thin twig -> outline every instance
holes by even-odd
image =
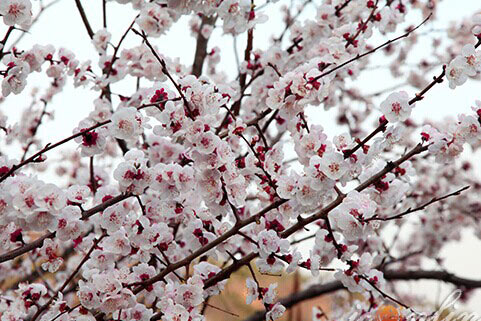
[[[10,251],[1,255],[0,256],[0,263],[2,263],[13,259],[34,249],[42,247],[45,239],[50,239],[55,237],[56,232],[49,232],[38,238],[34,241],[30,243],[24,245],[16,249]],[[104,202],[82,213],[82,216],[81,220],[85,220],[97,213],[102,211],[109,207],[122,201],[132,196],[132,194],[121,194]]]
[[[469,185],[450,193],[440,197],[435,197],[419,206],[415,208],[409,208],[403,212],[393,216],[387,217],[380,217],[376,215],[368,219],[363,220],[364,222],[377,221],[388,221],[393,220],[400,219],[409,214],[418,211],[423,210],[428,206],[432,204],[453,196],[457,196],[459,195],[464,191],[470,188],[470,186]]]
[[[175,80],[173,78],[169,71],[168,72],[167,66],[164,60],[158,54],[155,49],[151,44],[147,37],[143,34],[134,29],[132,29],[133,32],[142,37],[154,56],[161,65],[162,69],[162,72],[167,76],[174,86],[178,92],[184,102],[184,104],[187,110],[187,116],[194,120],[194,118],[190,104],[186,98],[182,90]]]
[[[426,18],[418,25],[414,28],[409,30],[402,35],[395,38],[391,39],[380,45],[364,53],[356,55],[356,56],[346,61],[323,73],[318,76],[314,77],[311,81],[315,81],[320,79],[325,76],[330,74],[333,72],[338,70],[351,63],[375,52],[380,49],[389,45],[401,39],[408,37],[411,33],[415,31],[428,21],[431,18],[432,14],[431,14]]]

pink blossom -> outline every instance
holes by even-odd
[[[327,177],[334,180],[340,179],[346,172],[348,168],[346,164],[342,155],[338,153],[328,153],[322,157],[320,167]]]
[[[3,20],[6,25],[12,26],[17,24],[20,25],[27,25],[30,23],[32,16],[31,8],[32,6],[30,0],[8,0],[0,2],[0,13],[3,17]]]
[[[403,91],[400,92],[392,93],[380,104],[381,110],[388,121],[392,122],[403,121],[407,120],[411,113],[412,108],[409,102],[409,97],[407,93]]]

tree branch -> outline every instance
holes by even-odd
[[[30,163],[38,162],[41,156],[45,153],[61,145],[66,143],[71,140],[75,139],[77,137],[84,135],[88,132],[108,124],[112,121],[107,119],[106,121],[99,123],[88,128],[61,140],[53,144],[49,143],[42,149],[30,157],[24,160],[19,163],[12,166],[8,172],[0,176],[0,183],[2,182],[19,169]],[[136,108],[139,110],[149,107],[155,107],[170,100],[174,101],[179,99],[177,98],[161,101],[154,103],[142,105]]]
[[[320,219],[325,219],[331,210],[332,210],[342,203],[345,196],[338,195],[338,197],[316,213],[306,218],[298,217],[298,221],[293,225],[278,235],[282,238],[287,238],[307,225]],[[360,192],[370,186],[386,174],[406,161],[415,155],[419,154],[427,150],[427,145],[418,144],[406,154],[394,162],[390,162],[379,172],[355,188],[356,191]],[[205,282],[204,288],[207,288],[217,283],[230,277],[230,275],[244,265],[248,264],[252,260],[257,257],[258,253],[252,252],[227,267]]]
[[[261,217],[273,209],[277,208],[287,201],[282,199],[274,202],[256,214],[236,224],[229,230],[211,242],[202,247],[183,259],[168,266],[158,274],[151,278],[137,284],[130,284],[133,286],[140,285],[132,291],[136,294],[143,290],[146,287],[159,281],[164,279],[169,273],[179,268],[189,264],[198,257],[204,254],[238,233],[240,229],[248,225],[257,221]]]
[[[413,281],[422,279],[444,281],[442,282],[450,283],[458,287],[462,287],[469,289],[481,288],[481,280],[474,280],[458,277],[448,272],[442,271],[425,270],[409,271],[399,271],[393,270],[384,272],[384,279],[391,281],[403,280],[406,281]],[[332,281],[324,284],[316,284],[304,290],[280,299],[279,301],[284,307],[289,308],[304,301],[326,294],[334,292],[345,288],[340,281]],[[264,312],[259,311],[243,321],[260,321],[264,320]]]
[[[56,234],[55,232],[49,232],[32,242],[24,245],[21,247],[8,252],[0,256],[0,263],[11,260],[17,257],[34,249],[42,247],[45,239],[54,238]],[[129,193],[127,194],[121,194],[102,203],[82,213],[82,220],[85,220],[97,213],[104,210],[109,207],[126,199],[133,195]]]
[[[207,55],[207,46],[209,38],[206,38],[203,36],[201,31],[204,25],[212,25],[215,23],[216,17],[212,17],[202,16],[202,20],[197,37],[195,56],[193,65],[192,70],[192,74],[198,77],[202,74],[203,64],[204,66],[204,61]]]
[[[407,32],[402,35],[395,38],[391,39],[380,45],[364,53],[356,55],[356,56],[333,68],[323,73],[318,76],[313,78],[314,79],[310,81],[315,81],[335,71],[340,69],[349,64],[357,60],[373,53],[380,49],[389,45],[397,41],[407,37],[413,32],[416,30],[429,20],[432,15],[431,13],[429,16],[418,25],[414,28],[407,31]]]
[[[380,217],[376,215],[371,218],[363,220],[365,221],[363,222],[375,221],[373,220],[383,221],[387,221],[396,219],[400,219],[409,214],[418,211],[423,210],[428,206],[434,203],[448,198],[453,196],[457,196],[461,194],[461,193],[466,190],[471,186],[466,186],[453,192],[440,197],[435,197],[419,206],[415,208],[409,208],[403,212],[389,217]]]
[[[83,7],[80,1],[81,0],[75,0],[76,5],[80,14],[85,27],[90,38],[91,39],[93,39],[94,33],[91,26],[89,21],[87,17]]]

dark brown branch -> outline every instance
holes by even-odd
[[[75,138],[83,135],[87,132],[110,123],[110,120],[108,120],[97,124],[93,126],[82,132],[79,132],[53,144],[47,144],[44,148],[28,158],[18,164],[14,165],[7,173],[0,177],[0,183],[15,172],[18,169],[28,164],[33,162],[37,162],[42,155],[43,154]]]
[[[461,194],[461,193],[466,190],[471,186],[466,186],[462,188],[453,192],[440,197],[435,197],[421,205],[415,208],[409,208],[403,212],[389,217],[381,217],[377,216],[377,215],[371,218],[364,220],[364,222],[375,221],[373,220],[383,221],[387,221],[391,220],[400,219],[409,214],[418,211],[423,210],[428,206],[434,203],[445,199],[453,196],[457,196]]]
[[[455,286],[467,289],[475,289],[481,287],[481,280],[474,280],[457,277],[453,274],[443,271],[417,270],[419,271],[401,271],[394,270],[384,272],[384,278],[389,281],[398,281],[396,280],[412,281],[424,279],[441,281],[455,285]],[[316,284],[302,291],[290,295],[278,301],[287,308],[290,308],[297,304],[310,299],[344,289],[344,287],[340,281],[333,281],[323,284]],[[258,312],[243,321],[262,321],[264,317],[264,312]]]
[[[7,31],[4,37],[0,42],[0,47],[3,47],[0,50],[0,60],[5,55],[4,51],[5,47],[5,45],[7,41],[13,30],[15,30],[15,28],[14,26],[10,26]]]
[[[305,227],[307,225],[321,219],[325,219],[331,210],[332,210],[341,204],[345,196],[338,195],[338,197],[319,211],[306,218],[298,217],[298,221],[293,225],[278,235],[282,238],[286,238]],[[397,167],[412,157],[427,150],[427,146],[423,146],[422,144],[418,144],[406,154],[393,162],[389,162],[383,169],[361,184],[355,189],[359,192],[365,189],[373,184],[383,177],[383,176]],[[213,277],[207,280],[204,285],[205,289],[217,283],[230,277],[230,275],[241,267],[247,264],[252,260],[257,257],[257,253],[252,252],[252,253],[246,255],[223,270]]]
[[[133,20],[127,29],[121,37],[117,45],[114,49],[114,52],[111,59],[110,63],[103,69],[103,73],[108,79],[113,70],[113,66],[116,60],[118,59],[117,54],[120,47],[129,32],[132,28],[138,16],[138,14]],[[116,141],[124,156],[129,150],[126,141],[122,139],[116,138]],[[105,96],[111,102],[111,93],[110,84],[106,84],[108,85],[102,89],[101,97]],[[106,0],[103,0],[103,22],[105,29],[107,24],[106,5]],[[110,112],[113,112],[112,107]]]
[[[83,265],[87,262],[90,257],[92,253],[96,248],[98,244],[106,235],[106,234],[101,235],[98,239],[94,240],[93,244],[87,254],[83,257],[82,261],[78,264],[76,268],[64,282],[61,286],[49,300],[47,303],[40,307],[32,318],[31,321],[35,321],[45,310],[47,310],[51,303],[52,303],[59,293],[63,293],[63,292],[67,286],[75,277],[80,270]]]
[[[375,52],[380,49],[389,45],[397,41],[407,37],[413,32],[416,30],[429,20],[432,15],[431,13],[430,15],[414,28],[409,30],[405,33],[402,35],[395,38],[391,39],[380,45],[362,54],[359,54],[354,57],[335,67],[323,73],[318,76],[313,78],[314,79],[310,81],[315,81],[340,69],[351,63]]]
[[[443,79],[446,74],[446,67],[444,64],[443,69],[443,70],[439,75],[434,77],[431,83],[428,84],[425,88],[415,95],[416,96],[409,101],[409,105],[411,105],[418,101],[422,100],[424,98],[424,94],[431,89],[435,85],[443,82]],[[475,48],[478,48],[481,44],[481,39],[480,37],[475,45]]]
[[[423,146],[422,144],[418,144],[410,151],[398,160],[394,162],[388,162],[384,168],[384,169],[379,172],[375,175],[363,183],[358,186],[355,190],[359,192],[363,190],[379,180],[386,174],[398,167],[407,160],[414,156],[423,152],[428,149],[428,145]]]
[[[408,30],[406,33],[396,38],[390,40],[365,53],[364,53],[353,58],[330,70],[329,70],[314,78],[315,81],[322,77],[331,73],[356,60],[372,53],[379,49],[384,47],[398,40],[402,39],[406,37],[424,24],[431,16],[430,14],[426,19],[413,29]],[[388,122],[387,120],[382,120],[378,127],[373,130],[370,134],[361,141],[353,148],[344,152],[344,158],[348,158],[355,153],[358,149],[362,147],[370,140],[380,132],[384,131]],[[411,105],[418,100],[421,100],[424,94],[437,83],[441,83],[445,73],[443,68],[443,72],[437,77],[424,89],[420,93],[416,94],[414,98],[409,101],[410,106]]]
[[[107,0],[102,0],[102,4],[103,18],[103,27],[106,28],[107,28],[107,11],[106,4]]]
[[[202,29],[204,25],[212,25],[215,23],[216,17],[212,17],[202,16],[202,20],[197,37],[196,49],[194,59],[192,70],[192,74],[198,77],[202,74],[202,71],[205,59],[207,55],[207,46],[209,38],[205,38],[202,34]]]
[[[247,126],[251,126],[257,123],[261,120],[265,118],[268,114],[272,112],[273,111],[269,108],[260,113],[255,119],[254,119],[246,123]],[[224,131],[218,135],[220,138],[224,138],[228,136],[228,131]]]
[[[108,124],[112,121],[107,119],[106,121],[99,123],[88,128],[81,132],[79,132],[57,142],[53,144],[48,144],[41,150],[37,152],[29,158],[24,160],[17,164],[12,166],[9,171],[0,177],[0,183],[4,181],[8,177],[14,173],[17,170],[21,168],[30,163],[33,163],[39,161],[39,158],[45,153],[53,149],[78,137],[83,135],[88,132]],[[144,109],[144,108],[157,106],[162,103],[169,101],[168,99],[163,101],[157,102],[153,104],[148,104],[137,107],[138,110]],[[179,100],[175,98],[169,100]]]
[[[341,13],[341,11],[352,1],[350,0],[346,0],[343,4],[336,6],[335,16],[340,17]]]
[[[35,136],[36,135],[41,124],[42,124],[43,118],[47,113],[46,110],[47,106],[47,102],[43,100],[42,101],[44,104],[44,106],[35,126],[31,130],[31,139],[25,148],[24,153],[22,156],[21,161],[24,161],[27,155],[28,151],[30,147],[34,142]]]
[[[363,21],[362,23],[362,19],[360,25],[358,26],[358,30],[354,36],[347,39],[347,44],[346,42],[345,48],[347,48],[351,45],[354,45],[357,38],[361,33],[366,28],[368,23],[374,18],[374,15],[378,7],[377,7],[379,0],[376,0],[376,1],[371,12],[369,16],[364,23]]]
[[[269,127],[269,126],[276,117],[278,116],[279,111],[278,108],[264,124],[262,128],[262,131],[265,133]]]
[[[49,232],[32,242],[24,245],[16,249],[10,251],[4,254],[0,255],[0,263],[11,260],[34,249],[42,247],[45,239],[54,238],[56,234],[55,232]],[[97,213],[104,210],[109,207],[126,199],[133,194],[121,194],[102,203],[82,213],[82,220],[85,220]]]
[[[204,254],[215,247],[224,242],[231,237],[237,234],[240,229],[248,225],[257,221],[261,217],[273,209],[277,208],[288,200],[278,200],[265,208],[256,214],[240,222],[237,222],[235,226],[228,231],[223,234],[216,239],[197,250],[190,255],[179,261],[171,264],[157,275],[147,280],[134,285],[140,285],[133,292],[135,295],[141,291],[147,286],[164,279],[168,274],[177,269],[189,264],[198,257]]]
[[[229,311],[225,309],[220,308],[216,306],[212,305],[208,303],[205,303],[205,306],[208,307],[209,307],[222,312],[237,318],[241,317],[239,315]]]
[[[229,116],[233,118],[234,118],[235,114],[234,115],[231,111],[235,110],[238,105],[240,109],[241,100],[246,96],[245,92],[249,86],[253,83],[253,81],[264,74],[264,70],[261,70],[250,79],[245,86],[241,88],[241,93],[239,99],[232,104],[231,110],[228,110],[228,112],[225,116],[218,128],[216,130],[216,134],[219,134],[220,132],[228,123]],[[269,112],[271,111],[270,107],[269,109],[268,107]],[[254,123],[250,122],[251,126]]]
[[[369,280],[366,276],[362,275],[359,277],[364,280],[368,283],[384,298],[391,301],[404,308],[412,311],[412,309],[407,305],[400,301],[394,297],[388,294],[382,290],[374,283]]]
[[[2,255],[0,255],[0,263],[11,260],[17,257],[34,249],[42,247],[43,245],[44,240],[47,239],[55,237],[56,232],[51,232],[46,234],[32,242],[24,245],[21,247],[6,253]]]
[[[293,50],[298,47],[301,48],[299,45],[303,40],[303,38],[301,37],[299,37],[293,40],[293,44],[286,49],[286,51],[290,54],[292,54]]]
[[[76,5],[81,17],[90,39],[93,39],[94,33],[85,12],[80,0],[75,0]]]
[[[132,29],[132,31],[141,37],[142,37],[145,42],[145,43],[149,48],[156,59],[160,64],[162,68],[162,72],[167,76],[174,86],[178,92],[182,99],[187,110],[187,116],[193,120],[194,120],[194,115],[193,117],[192,109],[189,102],[186,98],[181,88],[173,78],[169,71],[168,70],[167,66],[163,58],[160,57],[155,49],[151,44],[146,35],[143,34],[134,29]]]
[[[388,122],[386,119],[379,124],[379,126],[375,129],[367,136],[361,141],[353,148],[345,151],[344,154],[344,158],[346,159],[348,158],[355,153],[358,149],[362,147],[378,133],[384,131]]]
[[[118,58],[117,54],[121,46],[127,35],[134,25],[136,20],[139,15],[137,15],[130,24],[129,26],[123,34],[120,39],[118,43],[115,47],[114,52],[112,56],[112,58],[108,66],[108,70],[106,72],[106,77],[107,79],[110,75],[113,69],[113,66],[116,61]]]
[[[250,59],[251,52],[253,48],[253,29],[249,29],[247,33],[247,42],[244,54],[244,60],[248,63]],[[241,73],[239,79],[239,84],[242,91],[244,91],[246,87],[246,85],[247,73]],[[239,99],[239,100],[235,102],[232,108],[234,115],[239,115],[242,101],[242,99]]]
[[[383,270],[389,265],[396,263],[398,263],[406,260],[412,257],[419,255],[423,253],[423,250],[419,250],[417,251],[411,252],[404,255],[400,257],[391,259],[390,261],[384,262],[379,265],[378,269]]]
[[[92,156],[91,155],[89,164],[90,176],[90,181],[91,187],[93,194],[95,194],[97,190],[97,183],[95,177],[94,160],[94,156]]]
[[[346,158],[350,157],[353,154],[360,148],[362,147],[371,139],[378,133],[384,131],[388,122],[387,120],[383,120],[376,129],[372,132],[364,139],[360,142],[353,148],[349,150],[345,151],[344,156]],[[446,66],[443,66],[443,70],[440,75],[434,77],[432,82],[428,84],[425,88],[418,93],[416,93],[414,97],[409,101],[409,105],[413,105],[414,103],[423,99],[425,93],[429,91],[435,84],[442,83],[445,75]],[[430,16],[428,16],[422,23],[401,37],[404,37],[418,28],[428,20]],[[474,47],[477,48],[481,45],[481,40],[480,38]],[[399,37],[394,39],[400,39]],[[330,73],[331,71],[326,72]]]

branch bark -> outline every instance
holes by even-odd
[[[0,256],[0,263],[11,260],[34,249],[42,247],[45,239],[54,238],[56,234],[55,232],[49,232],[34,241],[23,246],[8,252]],[[85,220],[97,213],[104,210],[109,207],[124,200],[133,194],[121,194],[102,203],[82,213],[82,220]]]
[[[340,205],[345,196],[339,195],[337,198],[316,213],[306,218],[298,217],[298,222],[282,232],[279,236],[282,238],[286,238],[290,236],[307,225],[321,219],[326,219],[330,211]],[[386,166],[380,171],[354,189],[359,192],[365,189],[373,184],[382,177],[412,157],[427,150],[428,146],[423,146],[422,144],[418,144],[406,154],[393,162],[388,162]],[[211,278],[206,281],[203,288],[207,288],[217,283],[230,277],[231,274],[257,257],[258,253],[251,252],[224,269]]]
[[[85,12],[80,0],[75,0],[76,5],[88,34],[91,40],[92,38],[93,40],[94,33]]]
[[[387,271],[383,274],[385,279],[391,281],[396,281],[400,280],[409,281],[422,280],[420,279],[442,281],[448,283],[450,283],[458,287],[469,289],[481,288],[481,280],[475,280],[462,278],[445,271],[423,270],[417,270],[415,271]],[[326,294],[328,294],[345,288],[340,281],[332,281],[324,284],[316,284],[302,291],[292,294],[281,299],[279,301],[282,305],[288,309],[302,302]],[[264,320],[265,313],[264,311],[260,311],[243,320],[246,321],[260,321]]]
[[[198,77],[202,74],[202,71],[205,59],[207,55],[207,46],[209,38],[206,38],[203,36],[201,31],[204,25],[212,25],[216,22],[216,17],[212,16],[212,17],[203,16],[202,19],[197,38],[196,49],[192,70],[192,74]]]

